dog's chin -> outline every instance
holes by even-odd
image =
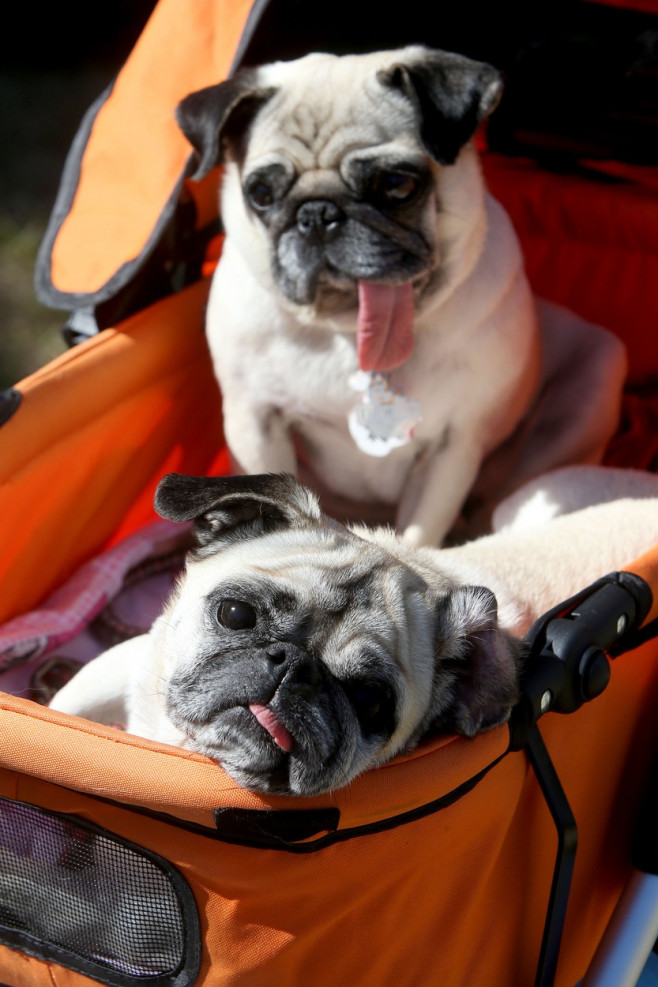
[[[216,762],[241,786],[257,793],[296,796],[314,796],[342,787],[367,768],[372,760],[360,747],[356,734],[349,724],[345,724],[345,729],[316,743],[298,735],[290,751],[284,750],[258,722],[248,708],[237,705],[215,716],[211,722],[202,725],[179,721],[177,725],[186,735],[185,747],[208,757]]]
[[[327,269],[318,279],[312,300],[310,304],[316,314],[328,316],[339,315],[354,311],[358,308],[358,286],[356,280],[341,272]],[[292,298],[287,299],[295,304]]]

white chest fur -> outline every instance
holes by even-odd
[[[358,500],[397,503],[403,499],[411,470],[440,456],[457,487],[469,484],[481,458],[507,435],[525,409],[535,386],[538,360],[533,303],[524,277],[519,247],[506,214],[490,197],[486,203],[486,236],[475,267],[461,282],[457,272],[449,290],[440,291],[418,310],[414,327],[415,341],[412,356],[390,376],[391,384],[420,405],[422,417],[408,443],[379,459],[360,451],[348,430],[348,416],[361,397],[349,383],[357,368],[355,312],[316,322],[279,303],[229,239],[213,283],[209,307],[208,336],[217,376],[223,391],[227,439],[235,457],[244,472],[295,470],[295,457],[289,433],[301,436],[308,465],[330,491]],[[452,522],[458,503],[446,512]],[[450,464],[461,458],[466,466]]]

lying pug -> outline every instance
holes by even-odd
[[[193,521],[195,543],[179,586],[150,633],[120,644],[83,668],[55,697],[51,708],[108,723],[124,721],[129,732],[200,752],[219,762],[238,783],[256,791],[310,796],[340,787],[365,770],[385,762],[435,731],[455,731],[469,737],[506,721],[518,698],[523,634],[539,615],[602,575],[628,562],[658,539],[658,477],[614,471],[602,470],[589,477],[578,502],[578,471],[547,481],[547,496],[539,500],[533,487],[534,525],[525,511],[519,532],[508,513],[506,530],[454,549],[414,549],[388,529],[346,528],[322,515],[317,498],[288,475],[196,478],[172,474],[162,480],[155,497],[158,513],[174,521]],[[624,498],[580,510],[588,502],[613,497],[616,481]],[[561,484],[569,487],[564,516],[558,516]]]
[[[324,510],[337,518],[393,524],[414,544],[438,544],[451,529],[485,459],[519,431],[501,461],[488,462],[484,483],[487,503],[540,472],[570,462],[595,462],[616,426],[625,363],[621,344],[609,334],[549,305],[541,308],[539,326],[517,239],[506,212],[486,193],[472,138],[480,122],[495,109],[503,85],[495,67],[452,53],[413,46],[358,56],[313,55],[249,70],[185,98],[176,110],[179,124],[197,152],[196,179],[223,162],[221,214],[227,237],[211,289],[207,317],[208,340],[222,394],[225,435],[237,468],[246,473],[291,472],[320,494]]]

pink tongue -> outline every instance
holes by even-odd
[[[360,368],[365,371],[389,371],[405,362],[412,353],[414,312],[413,291],[411,283],[394,286],[360,280],[358,284],[359,298],[359,308],[357,338],[357,348]]]
[[[256,703],[250,703],[249,709],[263,728],[269,733],[278,746],[282,748],[285,752],[290,753],[294,747],[294,741],[293,737],[268,706]]]

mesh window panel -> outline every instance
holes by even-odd
[[[117,987],[132,987],[137,984],[155,987],[185,987],[194,983],[199,961],[198,915],[190,888],[172,864],[144,849],[127,842],[76,817],[54,814],[35,806],[0,798],[0,942],[39,958],[54,961]]]

